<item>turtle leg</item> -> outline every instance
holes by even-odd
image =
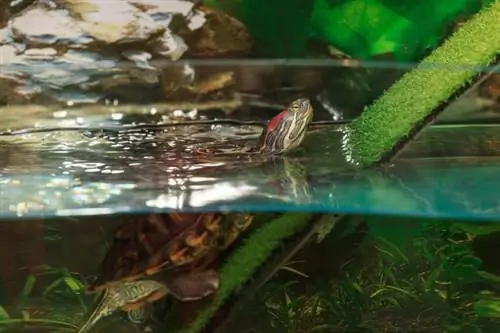
[[[126,304],[122,307],[123,310],[127,312],[139,309],[141,307],[146,303],[151,303],[156,301],[165,297],[168,293],[167,289],[161,289],[154,292],[152,293],[146,297],[141,299],[140,301],[134,302],[130,302]]]
[[[146,323],[150,314],[152,310],[150,304],[145,304],[137,308],[127,311],[127,316],[129,320],[133,323],[138,325]]]
[[[166,284],[169,293],[171,293],[174,297],[180,301],[193,301],[201,299],[214,293],[219,288],[219,274],[214,270],[204,270],[206,271],[185,273],[180,274],[171,277],[166,280]]]
[[[209,267],[218,259],[219,255],[218,251],[212,251],[208,253],[203,257],[203,258],[191,264],[191,271],[194,272],[202,272],[206,271],[210,269]]]
[[[246,214],[242,214],[237,214],[229,216],[230,219],[232,219],[231,223],[227,229],[226,233],[221,236],[218,241],[218,245],[217,247],[219,251],[225,250],[230,246],[231,246],[241,233],[245,231],[249,227],[253,220],[254,215]]]

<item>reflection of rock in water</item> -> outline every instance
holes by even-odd
[[[251,46],[250,38],[243,25],[227,15],[203,8],[194,10],[193,3],[180,0],[163,2],[152,0],[119,0],[111,2],[98,0],[61,0],[53,3],[49,1],[39,1],[17,12],[0,7],[0,54],[2,70],[0,76],[0,104],[64,102],[95,102],[106,98],[129,102],[153,101],[162,99],[164,94],[161,84],[161,72],[170,72],[169,68],[152,67],[149,62],[156,59],[176,60],[185,55],[215,57],[246,54]],[[190,84],[193,78],[191,72],[181,71],[175,73],[173,80],[181,85]],[[1,15],[11,16],[8,24],[2,28]],[[175,26],[179,34],[172,31]]]

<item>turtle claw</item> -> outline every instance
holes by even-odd
[[[194,272],[178,275],[166,281],[166,285],[170,294],[171,294],[178,300],[183,302],[188,301],[196,301],[212,294],[219,288],[219,274],[214,270],[207,270],[200,272]]]

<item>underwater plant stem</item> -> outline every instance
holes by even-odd
[[[306,232],[301,232],[298,238],[294,239],[281,250],[277,255],[273,257],[271,261],[266,263],[261,272],[255,279],[249,288],[246,288],[235,304],[231,306],[231,312],[217,328],[214,333],[230,332],[230,326],[248,303],[254,298],[257,291],[276,274],[278,270],[284,266],[288,262],[309,242],[314,235],[318,234],[318,222],[320,222],[326,218],[330,219],[332,217],[325,215],[318,218],[313,222],[306,226]],[[333,218],[337,221],[343,217],[343,215],[337,215]]]
[[[257,270],[281,244],[283,240],[293,235],[307,226],[315,216],[314,214],[300,213],[290,213],[281,216],[264,224],[252,233],[244,240],[244,244],[234,252],[222,268],[220,275],[221,283],[219,292],[211,303],[199,313],[195,320],[189,327],[182,331],[184,333],[198,333],[205,327],[217,311],[232,294],[242,288],[244,284],[248,281]]]
[[[349,125],[345,127],[344,149],[348,159],[361,166],[367,166],[386,161],[396,153],[425,125],[431,121],[433,116],[439,112],[440,105],[448,100],[455,92],[473,79],[481,70],[481,66],[487,66],[495,59],[500,48],[500,34],[496,31],[500,23],[500,0],[494,0],[490,5],[486,7],[467,22],[429,56],[423,60],[415,70],[407,73],[398,81],[394,84],[377,100]],[[467,70],[450,70],[441,65],[463,65]]]

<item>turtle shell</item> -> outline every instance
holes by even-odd
[[[219,250],[223,250],[233,243],[241,232],[245,230],[251,223],[253,219],[252,215],[240,213],[170,213],[168,214],[152,214],[125,222],[117,231],[112,245],[101,263],[101,273],[93,283],[88,288],[90,292],[99,292],[119,282],[134,281],[167,269],[182,266],[196,261]]]

